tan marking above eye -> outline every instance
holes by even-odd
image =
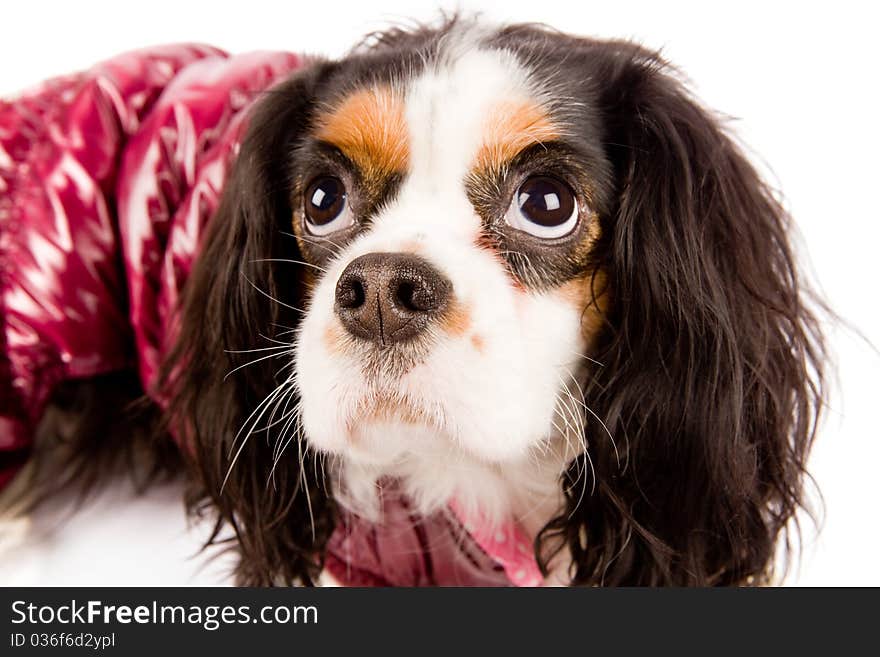
[[[531,99],[499,102],[488,115],[484,124],[482,142],[477,152],[474,165],[477,169],[487,169],[494,170],[502,167],[524,149],[529,146],[559,139],[560,132],[544,109]]]
[[[383,177],[406,170],[409,160],[409,148],[404,99],[389,87],[372,87],[358,90],[347,96],[330,111],[317,116],[314,137],[338,147],[357,166],[366,177]]]

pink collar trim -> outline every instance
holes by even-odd
[[[484,552],[504,569],[506,575],[513,584],[520,587],[536,587],[542,585],[544,579],[535,559],[532,544],[522,527],[513,521],[499,526],[488,522],[483,518],[466,514],[455,502],[450,504],[450,509],[465,529]]]

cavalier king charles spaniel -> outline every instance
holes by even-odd
[[[769,582],[787,526],[804,502],[805,464],[820,410],[822,342],[795,264],[787,213],[718,120],[692,97],[674,70],[655,53],[632,43],[574,37],[530,24],[496,28],[454,19],[439,28],[395,29],[375,35],[339,61],[316,60],[266,95],[254,112],[217,214],[186,290],[177,345],[164,366],[173,420],[185,429],[202,501],[234,529],[244,584],[313,583],[322,571],[328,543],[343,513],[381,523],[383,491],[398,490],[419,518],[452,508],[458,517],[491,528],[517,527],[546,583],[581,585],[731,585]],[[263,345],[260,363],[244,350]]]

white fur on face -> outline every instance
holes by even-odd
[[[561,470],[582,446],[560,445],[559,430],[577,423],[575,401],[560,402],[586,347],[580,321],[582,309],[558,292],[528,292],[517,285],[496,255],[476,245],[482,222],[465,194],[464,179],[474,162],[487,116],[499,101],[535,100],[524,71],[511,54],[462,47],[458,53],[442,59],[405,87],[406,117],[409,133],[410,171],[396,198],[375,217],[370,227],[337,256],[317,283],[297,341],[296,378],[301,397],[302,424],[308,440],[316,449],[340,457],[342,501],[367,514],[380,477],[397,477],[422,512],[430,512],[455,498],[461,507],[499,521],[518,508],[533,507],[544,497],[556,508]],[[346,332],[334,313],[335,285],[346,266],[356,257],[373,252],[416,252],[452,281],[455,308],[463,319],[451,328],[440,320],[431,325],[431,344],[424,357],[404,373],[378,373],[363,366],[363,349],[328,342],[327,336]]]

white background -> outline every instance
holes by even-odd
[[[583,35],[633,38],[662,52],[686,72],[704,103],[735,118],[732,124],[770,180],[782,189],[801,232],[802,253],[835,311],[873,343],[880,345],[878,238],[880,219],[877,201],[880,143],[876,38],[878,22],[869,3],[773,3],[769,2],[707,3],[599,1],[509,0],[502,2],[463,2],[458,6],[498,21],[537,21]],[[280,2],[256,1],[188,3],[153,0],[134,3],[31,2],[3,6],[0,46],[0,95],[13,93],[49,76],[79,69],[124,50],[166,42],[201,41],[235,52],[257,49],[279,49],[339,56],[365,33],[396,21],[435,18],[438,4],[395,0]],[[788,583],[807,585],[880,585],[878,489],[880,461],[877,420],[880,356],[849,328],[828,325],[841,383],[829,400],[829,409],[811,460],[811,470],[825,496],[825,521],[818,538],[808,523],[802,564]],[[166,584],[222,582],[222,570],[216,563],[202,570],[203,557],[192,557],[206,528],[187,529],[174,487],[158,489],[145,499],[133,500],[122,486],[112,489],[63,529],[41,540],[31,539],[26,549],[0,551],[0,583]]]

